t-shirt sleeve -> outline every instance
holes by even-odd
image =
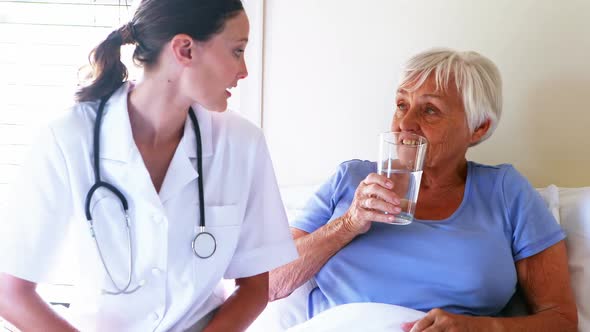
[[[512,249],[514,261],[517,261],[532,256],[548,248],[565,238],[565,234],[547,207],[539,193],[534,189],[527,179],[512,167],[508,167],[503,180],[503,187],[505,203],[508,209],[508,215],[512,229]]]
[[[299,229],[309,233],[313,232],[326,224],[331,220],[337,203],[336,198],[338,187],[343,177],[344,171],[343,165],[341,165],[336,173],[323,184],[318,189],[310,198],[301,212],[290,223],[291,227]]]
[[[71,193],[66,164],[62,151],[51,129],[47,127],[41,134],[31,150],[26,161],[21,168],[20,174],[11,184],[9,194],[5,203],[0,220],[0,271],[27,280],[35,282],[48,282],[48,278],[63,246],[66,236],[71,213]]]
[[[242,227],[236,251],[225,274],[225,278],[231,279],[251,276],[269,271],[290,262],[299,256],[289,230],[287,219],[267,146],[261,133],[256,149],[251,184]]]

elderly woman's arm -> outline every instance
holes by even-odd
[[[330,258],[353,239],[356,235],[345,227],[344,219],[340,218],[324,226],[312,233],[308,233],[298,229],[292,228],[291,231],[299,254],[299,258],[292,262],[276,269],[270,272],[269,281],[269,301],[277,300],[287,296],[304,283],[312,278]]]
[[[532,315],[527,317],[511,319],[506,319],[503,326],[507,330],[513,330],[522,326],[522,331],[577,331],[578,320],[577,315],[577,310],[571,286],[565,242],[563,240],[536,255],[520,260],[516,264],[519,282],[527,299]]]
[[[361,182],[355,192],[355,196],[348,210],[343,216],[328,223],[311,233],[294,228],[291,230],[299,255],[298,259],[288,264],[271,271],[269,277],[269,300],[273,301],[287,296],[304,283],[312,278],[324,265],[328,260],[353,239],[360,234],[367,232],[374,221],[389,223],[395,218],[391,215],[400,212],[400,200],[391,189],[394,184],[387,178],[372,172]]]
[[[569,331],[576,332],[578,323],[577,310],[570,282],[565,244],[563,240],[537,254],[521,260],[516,263],[519,283],[525,295],[532,314],[524,317],[506,318],[478,317],[464,316],[451,314],[438,309],[431,310],[424,318],[414,323],[410,323],[403,327],[406,331],[417,332],[426,330],[431,331],[531,331],[540,332]]]

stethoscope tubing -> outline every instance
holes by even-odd
[[[130,226],[130,220],[128,212],[129,206],[128,201],[121,191],[111,184],[101,180],[100,171],[100,132],[105,105],[115,91],[102,98],[99,105],[93,130],[93,163],[95,183],[91,187],[86,195],[85,204],[85,215],[90,227],[90,232],[98,252],[99,257],[112,284],[116,291],[112,291],[102,290],[104,294],[114,295],[135,293],[142,285],[142,282],[130,290],[134,261],[134,257],[132,249],[133,238]],[[93,219],[90,210],[91,201],[94,194],[99,188],[104,188],[113,193],[119,200],[125,216],[125,225],[128,239],[129,265],[129,272],[125,287],[119,287],[114,280],[112,273],[108,268],[96,236]],[[215,237],[210,233],[205,230],[205,215],[204,192],[202,158],[202,145],[200,127],[192,107],[190,107],[188,114],[193,126],[196,138],[197,148],[198,194],[199,196],[199,229],[191,244],[192,250],[196,256],[202,259],[211,257],[215,252],[217,247]],[[199,239],[212,243],[209,250],[200,253],[197,243]]]
[[[189,116],[192,123],[196,138],[197,148],[197,171],[199,175],[197,181],[198,181],[199,201],[199,211],[200,215],[199,222],[199,230],[191,243],[191,247],[195,255],[200,258],[205,259],[210,257],[216,252],[216,244],[215,237],[210,233],[205,230],[205,216],[204,193],[202,157],[202,144],[200,128],[194,112],[191,106],[189,110]],[[200,237],[206,241],[208,237],[213,244],[210,252],[204,252],[206,253],[199,252],[199,247],[197,243]]]
[[[192,108],[191,106],[188,113],[194,129],[196,138],[197,147],[197,165],[198,179],[199,209],[200,216],[199,221],[199,227],[202,233],[205,227],[205,217],[204,194],[203,176],[202,157],[202,143],[201,138],[200,127]]]

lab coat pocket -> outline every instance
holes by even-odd
[[[239,213],[239,208],[237,204],[233,204],[231,205],[217,205],[205,206],[206,226],[212,228],[229,227],[240,226],[242,222],[242,218],[240,218]]]
[[[219,253],[221,257],[231,257],[238,241],[242,222],[242,219],[240,215],[238,205],[225,205],[223,206],[206,206],[205,210],[206,218],[206,226],[205,230],[213,235],[216,240],[216,254]]]
[[[235,250],[238,244],[242,221],[240,210],[238,205],[227,205],[223,206],[205,206],[206,223],[205,231],[210,233],[215,238],[215,251],[211,257],[203,259],[195,256],[193,265],[195,277],[202,282],[207,278],[209,289],[213,289],[215,285],[222,277],[233,256]],[[199,231],[198,226],[195,235]]]

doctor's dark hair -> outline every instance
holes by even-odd
[[[241,0],[141,0],[139,5],[132,19],[129,23],[110,33],[107,38],[92,50],[89,55],[90,71],[85,80],[90,83],[82,87],[77,91],[75,96],[77,101],[91,101],[103,98],[119,87],[127,78],[128,74],[127,69],[120,59],[122,45],[132,44],[136,46],[133,56],[133,62],[147,69],[155,66],[164,45],[172,39],[176,34],[186,34],[198,41],[206,41],[223,30],[226,21],[236,16],[244,10]]]

